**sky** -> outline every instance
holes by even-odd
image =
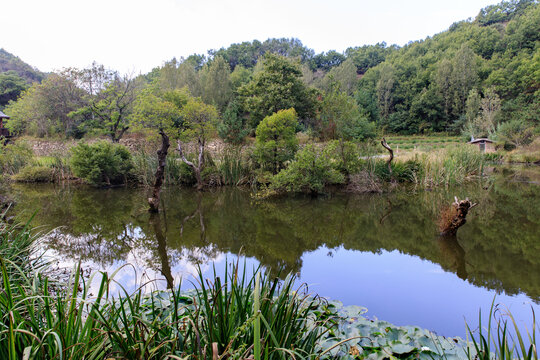
[[[476,16],[481,8],[500,1],[488,0],[325,0],[85,0],[0,0],[0,46],[40,70],[49,72],[67,67],[88,67],[94,60],[120,72],[133,74],[144,73],[172,58],[186,57],[193,53],[206,54],[209,49],[218,49],[232,44],[256,39],[263,41],[268,38],[295,37],[317,53],[330,50],[344,51],[348,47],[383,42],[401,45],[430,36],[445,30],[454,22]]]

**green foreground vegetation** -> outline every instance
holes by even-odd
[[[132,295],[122,288],[116,294],[112,289],[115,274],[96,273],[88,277],[78,266],[67,278],[61,279],[33,245],[39,239],[30,229],[3,225],[0,229],[0,270],[2,274],[0,293],[0,356],[4,359],[98,359],[109,358],[132,359],[223,359],[361,359],[366,358],[485,359],[538,358],[536,350],[535,327],[528,333],[528,339],[524,339],[511,315],[496,318],[497,324],[492,331],[490,319],[488,334],[469,329],[471,342],[438,336],[428,331],[413,327],[397,327],[386,322],[362,318],[365,308],[354,306],[344,307],[308,293],[305,287],[295,288],[295,278],[289,275],[283,282],[258,268],[249,274],[236,263],[226,267],[223,278],[214,273],[213,279],[205,279],[200,272],[193,290],[181,291],[181,285],[169,284],[169,290],[147,292],[143,286]],[[96,278],[99,283],[98,288],[91,291],[89,285]],[[510,337],[510,327],[517,333],[516,338]]]

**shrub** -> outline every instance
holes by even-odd
[[[46,166],[27,165],[21,169],[18,173],[12,176],[13,180],[21,182],[54,182],[54,169]]]
[[[18,171],[29,163],[33,156],[33,152],[31,148],[25,143],[11,143],[4,146],[0,145],[0,167],[3,174],[7,174],[12,175],[16,174]]]
[[[286,169],[283,170],[273,177],[271,181],[270,189],[278,191],[321,193],[326,185],[335,184],[340,184],[344,182],[344,175],[337,170],[332,160],[332,155],[328,148],[323,150],[318,150],[312,145],[308,145],[298,152],[293,160]]]
[[[362,165],[362,161],[360,157],[360,151],[358,145],[349,141],[343,141],[335,140],[328,143],[325,150],[332,158],[331,160],[334,164],[335,168],[346,175],[352,174],[360,171]]]
[[[75,175],[84,179],[91,184],[98,186],[124,184],[131,173],[133,166],[131,155],[125,146],[118,144],[114,144],[107,141],[102,141],[92,144],[80,143],[72,149],[71,166]]]
[[[260,165],[265,169],[272,170],[275,174],[283,165],[283,163],[293,158],[298,146],[298,141],[295,135],[296,128],[298,124],[296,111],[292,108],[287,110],[281,110],[269,116],[265,117],[257,127],[256,132],[256,141],[254,155]]]

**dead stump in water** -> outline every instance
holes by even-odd
[[[464,200],[460,200],[455,196],[455,202],[449,207],[443,210],[439,219],[439,227],[442,235],[449,236],[455,236],[459,228],[466,223],[466,217],[470,209],[477,205],[477,203],[473,203],[467,198]]]

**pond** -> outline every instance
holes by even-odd
[[[224,188],[199,193],[190,189],[170,188],[163,192],[163,212],[158,216],[150,216],[146,210],[146,190],[125,188],[102,190],[79,186],[25,185],[13,184],[9,190],[17,202],[15,210],[19,219],[27,219],[36,211],[33,221],[46,235],[40,245],[62,266],[72,266],[81,260],[84,269],[113,271],[120,269],[115,278],[120,285],[131,291],[144,281],[158,279],[152,286],[160,287],[184,279],[183,286],[190,287],[189,281],[199,265],[206,275],[211,275],[213,263],[219,273],[228,261],[244,260],[249,268],[260,264],[283,277],[288,272],[298,273],[300,281],[307,283],[310,291],[344,303],[367,306],[367,316],[389,321],[397,325],[417,325],[447,336],[466,336],[464,319],[475,327],[480,307],[487,314],[493,299],[509,308],[521,324],[531,324],[531,308],[540,313],[540,171],[538,167],[525,168],[495,168],[492,177],[465,186],[421,191],[410,188],[387,194],[354,195],[337,194],[316,198],[300,196],[254,201],[247,190]],[[442,207],[451,203],[454,196],[469,197],[480,204],[470,212],[467,224],[459,230],[456,239],[438,237],[437,218]]]

